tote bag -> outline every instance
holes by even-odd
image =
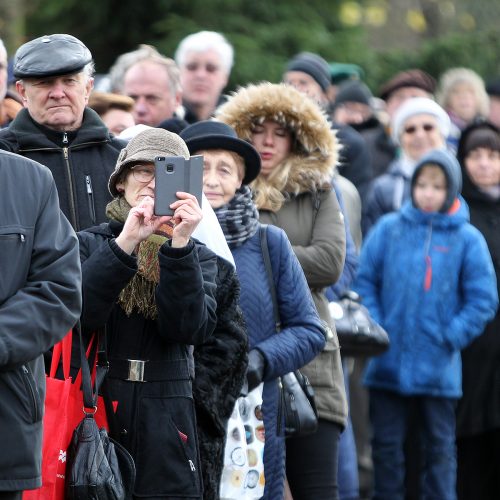
[[[262,411],[262,398],[263,384],[261,384],[244,397],[239,397],[236,402],[235,407],[228,423],[224,459],[224,464],[221,481],[220,494],[220,500],[249,500],[258,499],[263,496],[265,483],[263,459],[265,436]]]
[[[46,378],[46,391],[43,422],[42,459],[42,486],[35,490],[26,490],[23,494],[23,500],[65,500],[65,490],[66,452],[74,430],[83,418],[83,394],[81,390],[81,368],[73,384],[70,375],[70,369],[72,342],[72,330],[70,330],[64,338],[54,346],[50,370],[49,374]],[[95,415],[98,426],[108,428],[103,400],[102,400]],[[63,380],[56,378],[56,373],[62,357]],[[92,347],[98,336],[94,334],[87,351],[87,359],[92,351]],[[93,371],[95,373],[96,358],[94,358]]]

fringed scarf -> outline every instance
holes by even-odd
[[[234,197],[225,205],[215,210],[216,215],[230,248],[238,247],[254,235],[258,228],[259,214],[257,209],[252,199],[252,191],[247,185],[243,185],[240,189],[237,190]]]
[[[156,319],[157,315],[157,311],[155,299],[155,292],[159,279],[160,274],[158,254],[160,248],[167,239],[165,233],[160,234],[153,234],[138,245],[137,254],[138,271],[121,292],[118,299],[118,303],[129,317],[134,310],[150,319]],[[106,214],[109,219],[124,223],[128,215],[131,208],[123,196],[121,196],[111,201],[106,208]]]

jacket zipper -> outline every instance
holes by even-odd
[[[96,220],[94,201],[91,179],[90,175],[85,175],[86,188],[87,190],[88,198],[89,210],[92,223],[95,224]]]
[[[34,382],[34,379],[31,374],[30,370],[28,369],[26,365],[22,365],[22,369],[24,373],[26,380],[26,385],[28,386],[31,397],[34,410],[34,422],[37,422],[40,418],[38,401],[35,394],[35,390],[30,379],[31,378]]]
[[[74,183],[69,161],[69,151],[67,146],[62,148],[65,162],[67,178],[68,180],[68,187],[69,197],[70,213],[73,227],[75,231],[79,230],[77,217],[75,200],[74,191],[73,187]],[[66,141],[67,143],[67,136]],[[64,143],[64,137],[63,140]]]

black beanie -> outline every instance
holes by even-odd
[[[330,85],[330,69],[328,63],[323,58],[316,54],[308,52],[301,52],[292,58],[288,63],[286,68],[286,72],[291,71],[301,71],[311,76],[320,86],[325,93]]]
[[[370,90],[364,83],[360,81],[355,80],[343,83],[339,88],[335,101],[335,106],[342,103],[349,102],[354,102],[363,104],[371,106],[371,100],[373,96]]]

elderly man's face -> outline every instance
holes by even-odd
[[[228,79],[228,75],[225,69],[222,65],[219,54],[214,49],[210,49],[203,52],[197,52],[191,51],[186,54],[185,60],[181,69],[181,82],[184,99],[189,103],[195,106],[209,106],[215,108],[220,95],[227,83]]]
[[[147,61],[143,61],[135,64],[128,69],[124,78],[123,93],[134,99],[133,115],[136,124],[142,124],[154,127],[164,120],[172,118],[176,109],[180,104],[181,98],[181,94],[172,92],[172,90],[167,69],[163,67],[155,62]]]
[[[83,72],[51,77],[25,79],[16,83],[17,89],[22,98],[24,107],[27,108],[34,121],[47,127],[59,131],[70,131],[78,129],[82,122],[84,110],[93,86],[93,78],[87,78]]]

